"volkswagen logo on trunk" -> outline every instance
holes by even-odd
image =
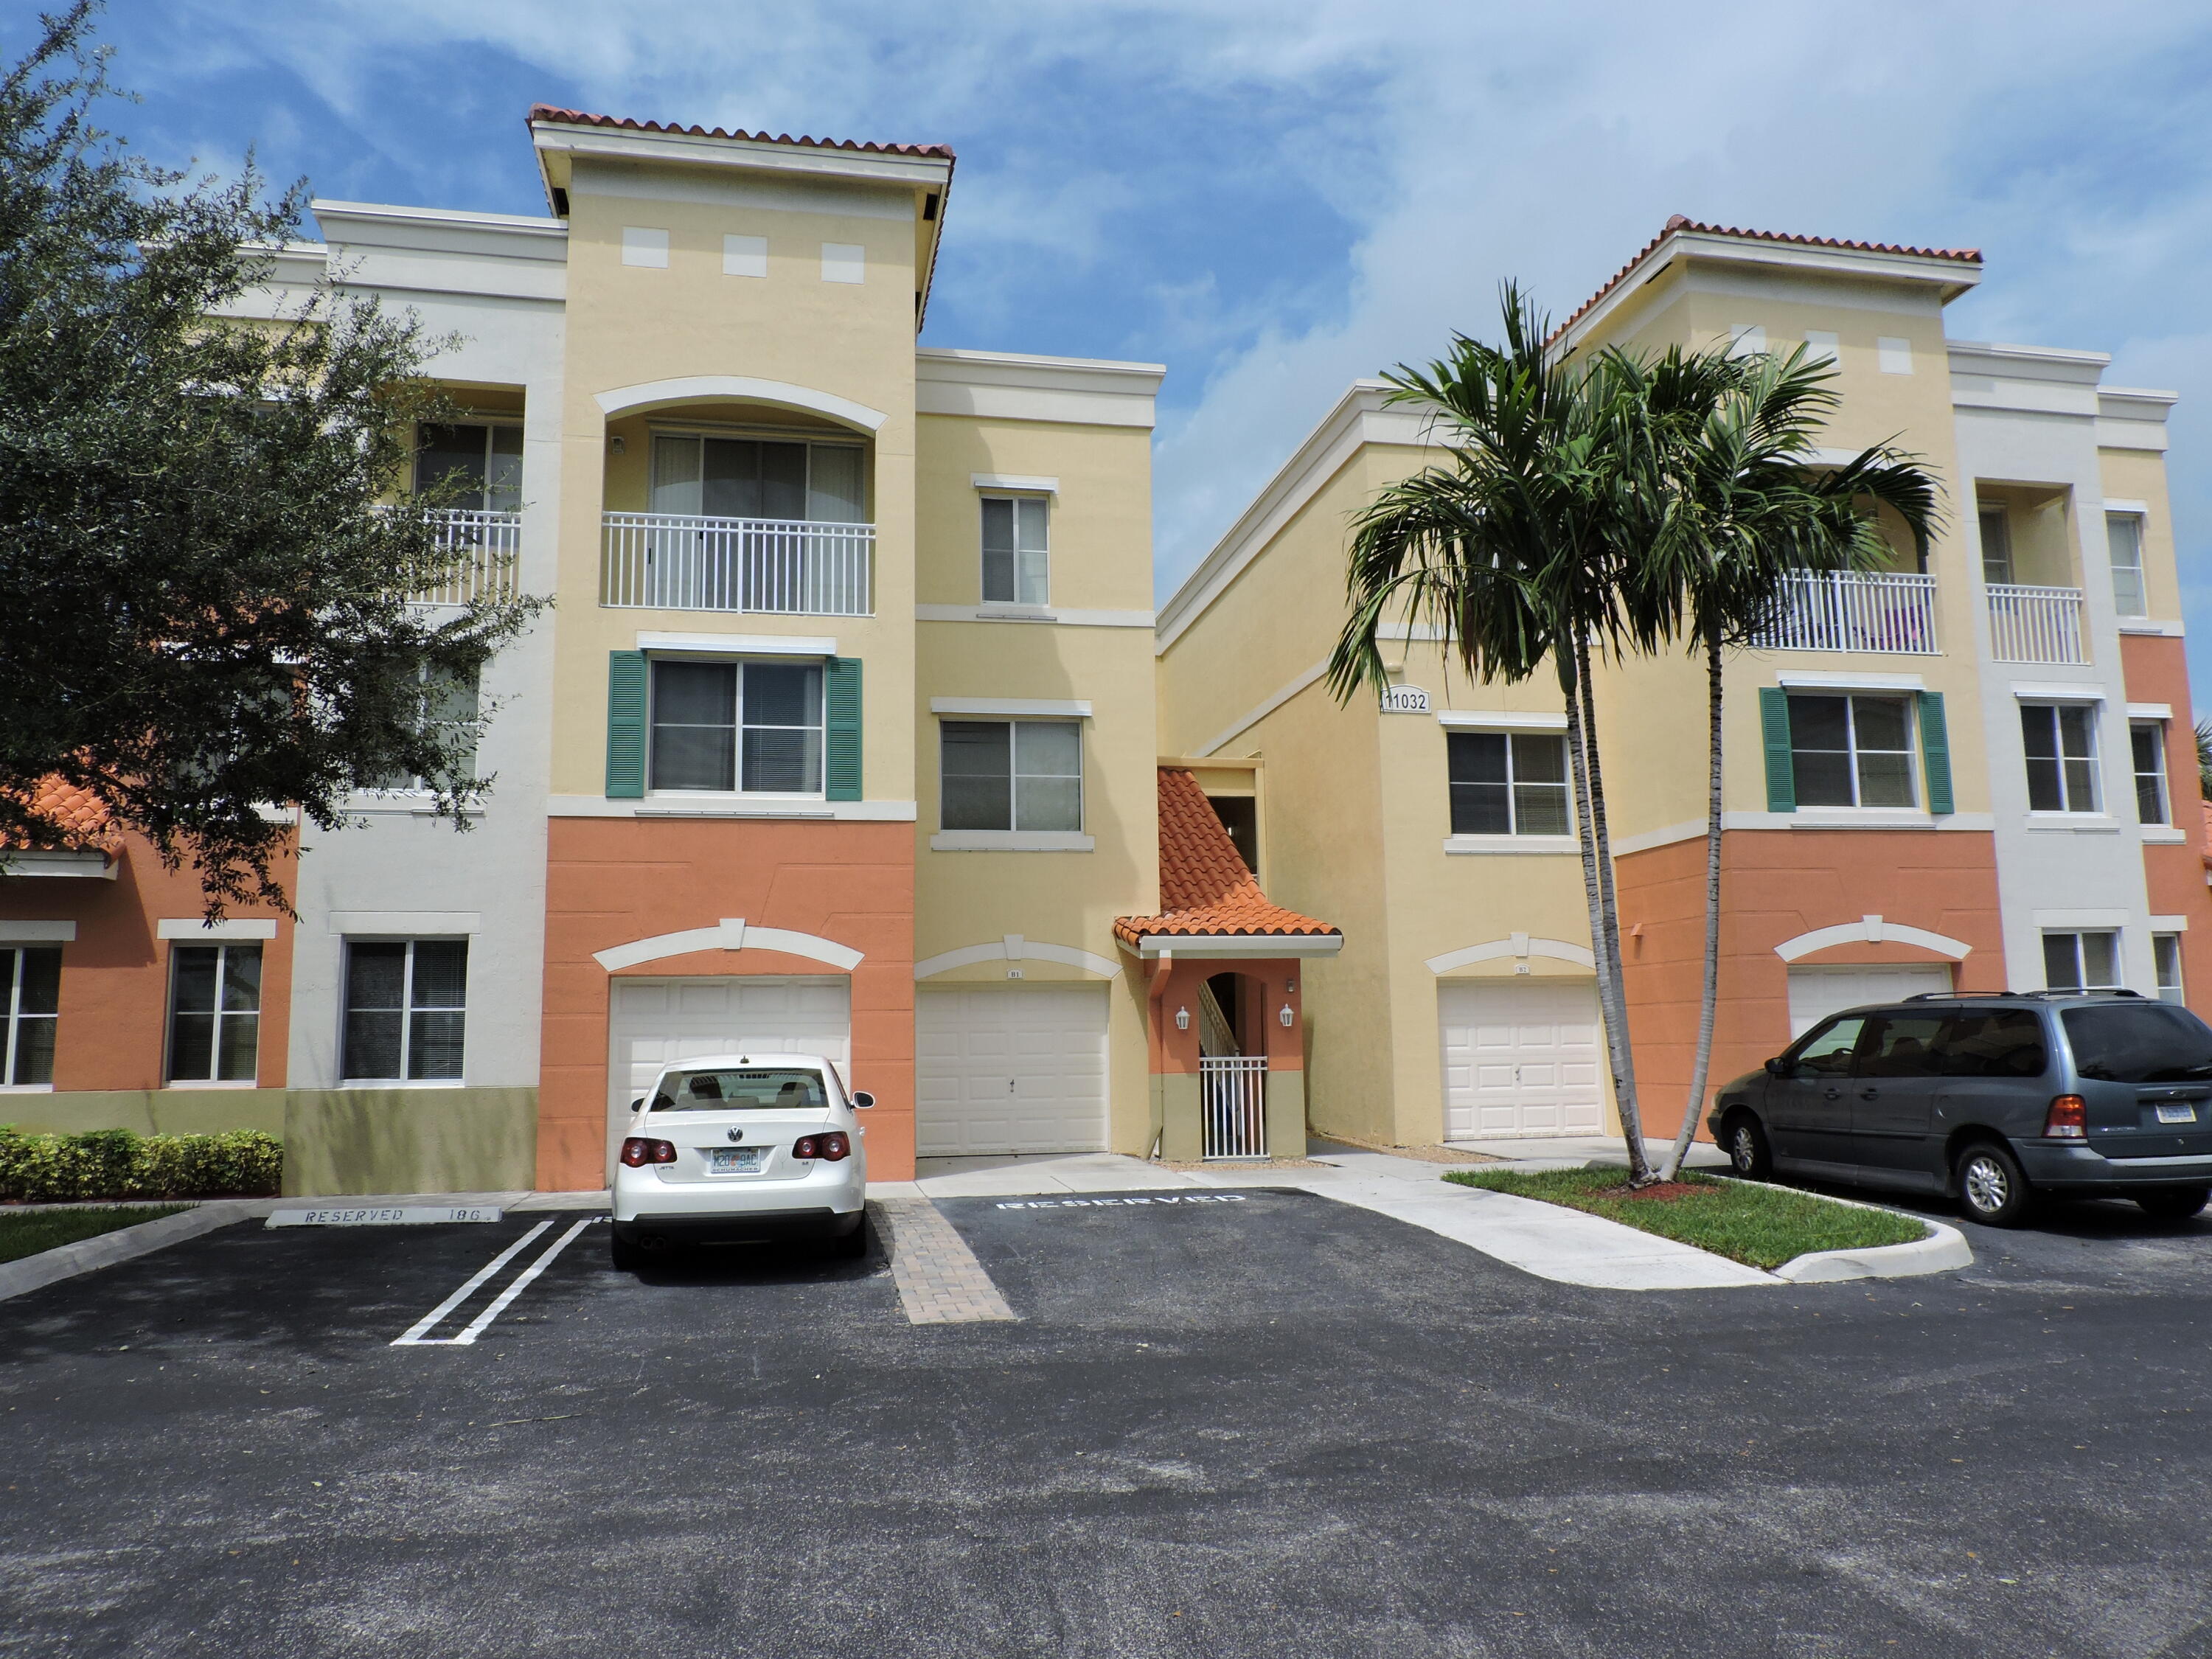
[[[726,1137],[729,1141],[736,1143],[743,1140],[744,1133],[742,1128],[732,1127],[726,1131]]]

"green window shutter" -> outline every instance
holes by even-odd
[[[1923,691],[1917,696],[1921,744],[1929,812],[1935,815],[1949,815],[1954,811],[1943,693]]]
[[[1759,690],[1763,732],[1768,811],[1789,814],[1796,810],[1792,750],[1788,694],[1783,688],[1771,687]]]
[[[647,659],[641,651],[616,651],[610,653],[605,796],[611,799],[640,799],[644,795],[647,738]]]
[[[824,781],[826,799],[831,801],[858,801],[863,799],[862,690],[862,664],[860,659],[829,659],[824,677],[825,750]]]

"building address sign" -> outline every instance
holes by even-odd
[[[1386,687],[1382,693],[1381,707],[1383,713],[1425,714],[1430,712],[1429,696],[1425,690],[1416,686],[1401,684]]]

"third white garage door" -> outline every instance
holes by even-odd
[[[1102,1151],[1107,1145],[1106,988],[1091,984],[1012,988],[921,988],[916,1001],[917,1153],[924,1157]]]
[[[1447,1139],[1595,1134],[1603,1132],[1601,1038],[1594,987],[1580,981],[1443,981],[1438,988]]]

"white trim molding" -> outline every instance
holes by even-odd
[[[1775,684],[1785,689],[1920,691],[1927,689],[1923,676],[1917,674],[1882,674],[1812,670],[1790,670],[1777,672]]]
[[[971,473],[971,487],[980,490],[997,490],[1023,493],[1057,495],[1060,488],[1059,478],[1051,477]]]
[[[932,714],[959,716],[1042,717],[1089,719],[1092,714],[1092,704],[1086,700],[932,697],[930,706]]]
[[[2185,637],[2185,623],[2178,620],[2166,621],[2142,618],[2120,618],[2117,624],[2118,633],[2128,635],[2172,637]]]
[[[792,930],[751,926],[743,918],[723,919],[713,927],[684,930],[647,938],[593,953],[595,961],[610,971],[702,951],[720,949],[738,953],[750,948],[801,957],[848,972],[864,959],[864,953],[821,936]]]
[[[1138,950],[1141,957],[1203,959],[1224,958],[1304,958],[1334,956],[1342,950],[1342,934],[1301,935],[1164,934],[1140,936]]]
[[[1017,830],[943,830],[931,836],[930,847],[932,851],[957,853],[978,852],[1089,853],[1095,849],[1095,838],[1081,832]]]
[[[335,910],[329,915],[329,930],[331,934],[349,936],[378,935],[438,937],[475,934],[482,930],[480,913],[443,911],[398,911]]]
[[[1595,959],[1592,949],[1567,941],[1516,932],[1505,937],[1456,950],[1427,959],[1425,964],[1433,975],[1441,975],[1478,963],[1510,958],[1524,961],[1535,956],[1561,961],[1594,970]]]
[[[2152,915],[2148,919],[2150,930],[2160,934],[2186,932],[2190,924],[2187,915]]]
[[[635,635],[636,650],[651,653],[708,654],[727,656],[788,655],[825,659],[837,655],[837,640],[830,636],[687,634],[639,631]]]
[[[0,853],[0,875],[27,878],[64,878],[116,879],[118,873],[118,860],[95,850],[24,850]]]
[[[2125,714],[2130,720],[2170,720],[2173,717],[2171,705],[2161,703],[2139,703],[2130,702],[2125,705]]]
[[[272,940],[277,936],[277,922],[273,919],[230,919],[213,923],[196,917],[191,918],[164,918],[157,920],[156,937],[164,940],[198,941]]]
[[[1118,962],[1080,949],[1029,939],[1020,935],[1006,935],[1001,940],[963,947],[935,955],[915,963],[914,976],[917,982],[951,970],[991,961],[1044,961],[1081,969],[1109,980],[1119,975],[1121,969]]]
[[[2054,908],[2031,910],[2030,921],[2036,928],[2065,931],[2083,929],[2118,930],[2126,927],[2130,913],[2124,908]]]
[[[1470,727],[1495,730],[1531,730],[1564,732],[1568,727],[1568,717],[1564,712],[1557,714],[1534,712],[1444,709],[1436,714],[1439,724],[1448,727]]]
[[[780,381],[733,375],[696,375],[635,384],[598,393],[593,399],[606,418],[670,404],[712,399],[737,400],[807,410],[872,433],[879,429],[889,417],[884,412],[826,392]]]
[[[2149,505],[2147,500],[2107,497],[2103,500],[2101,506],[2106,513],[2126,515],[2146,516],[2149,514]]]
[[[1442,849],[1446,855],[1480,855],[1576,854],[1579,850],[1578,838],[1573,836],[1522,835],[1452,835],[1443,839]]]
[[[2079,682],[2075,683],[2013,683],[2008,688],[2010,695],[2016,699],[2042,702],[2102,702],[2106,700],[2104,686],[2094,683]]]
[[[1973,948],[1967,943],[1938,933],[1888,921],[1879,915],[1869,915],[1856,921],[1812,930],[1776,945],[1774,951],[1787,963],[1832,946],[1856,943],[1902,943],[1921,947],[1956,960],[1963,960]]]
[[[1041,623],[1062,626],[1152,629],[1156,624],[1154,613],[1148,611],[1028,606],[983,602],[974,605],[917,604],[914,609],[917,622]]]
[[[74,943],[77,937],[78,923],[72,920],[0,920],[0,945]]]

